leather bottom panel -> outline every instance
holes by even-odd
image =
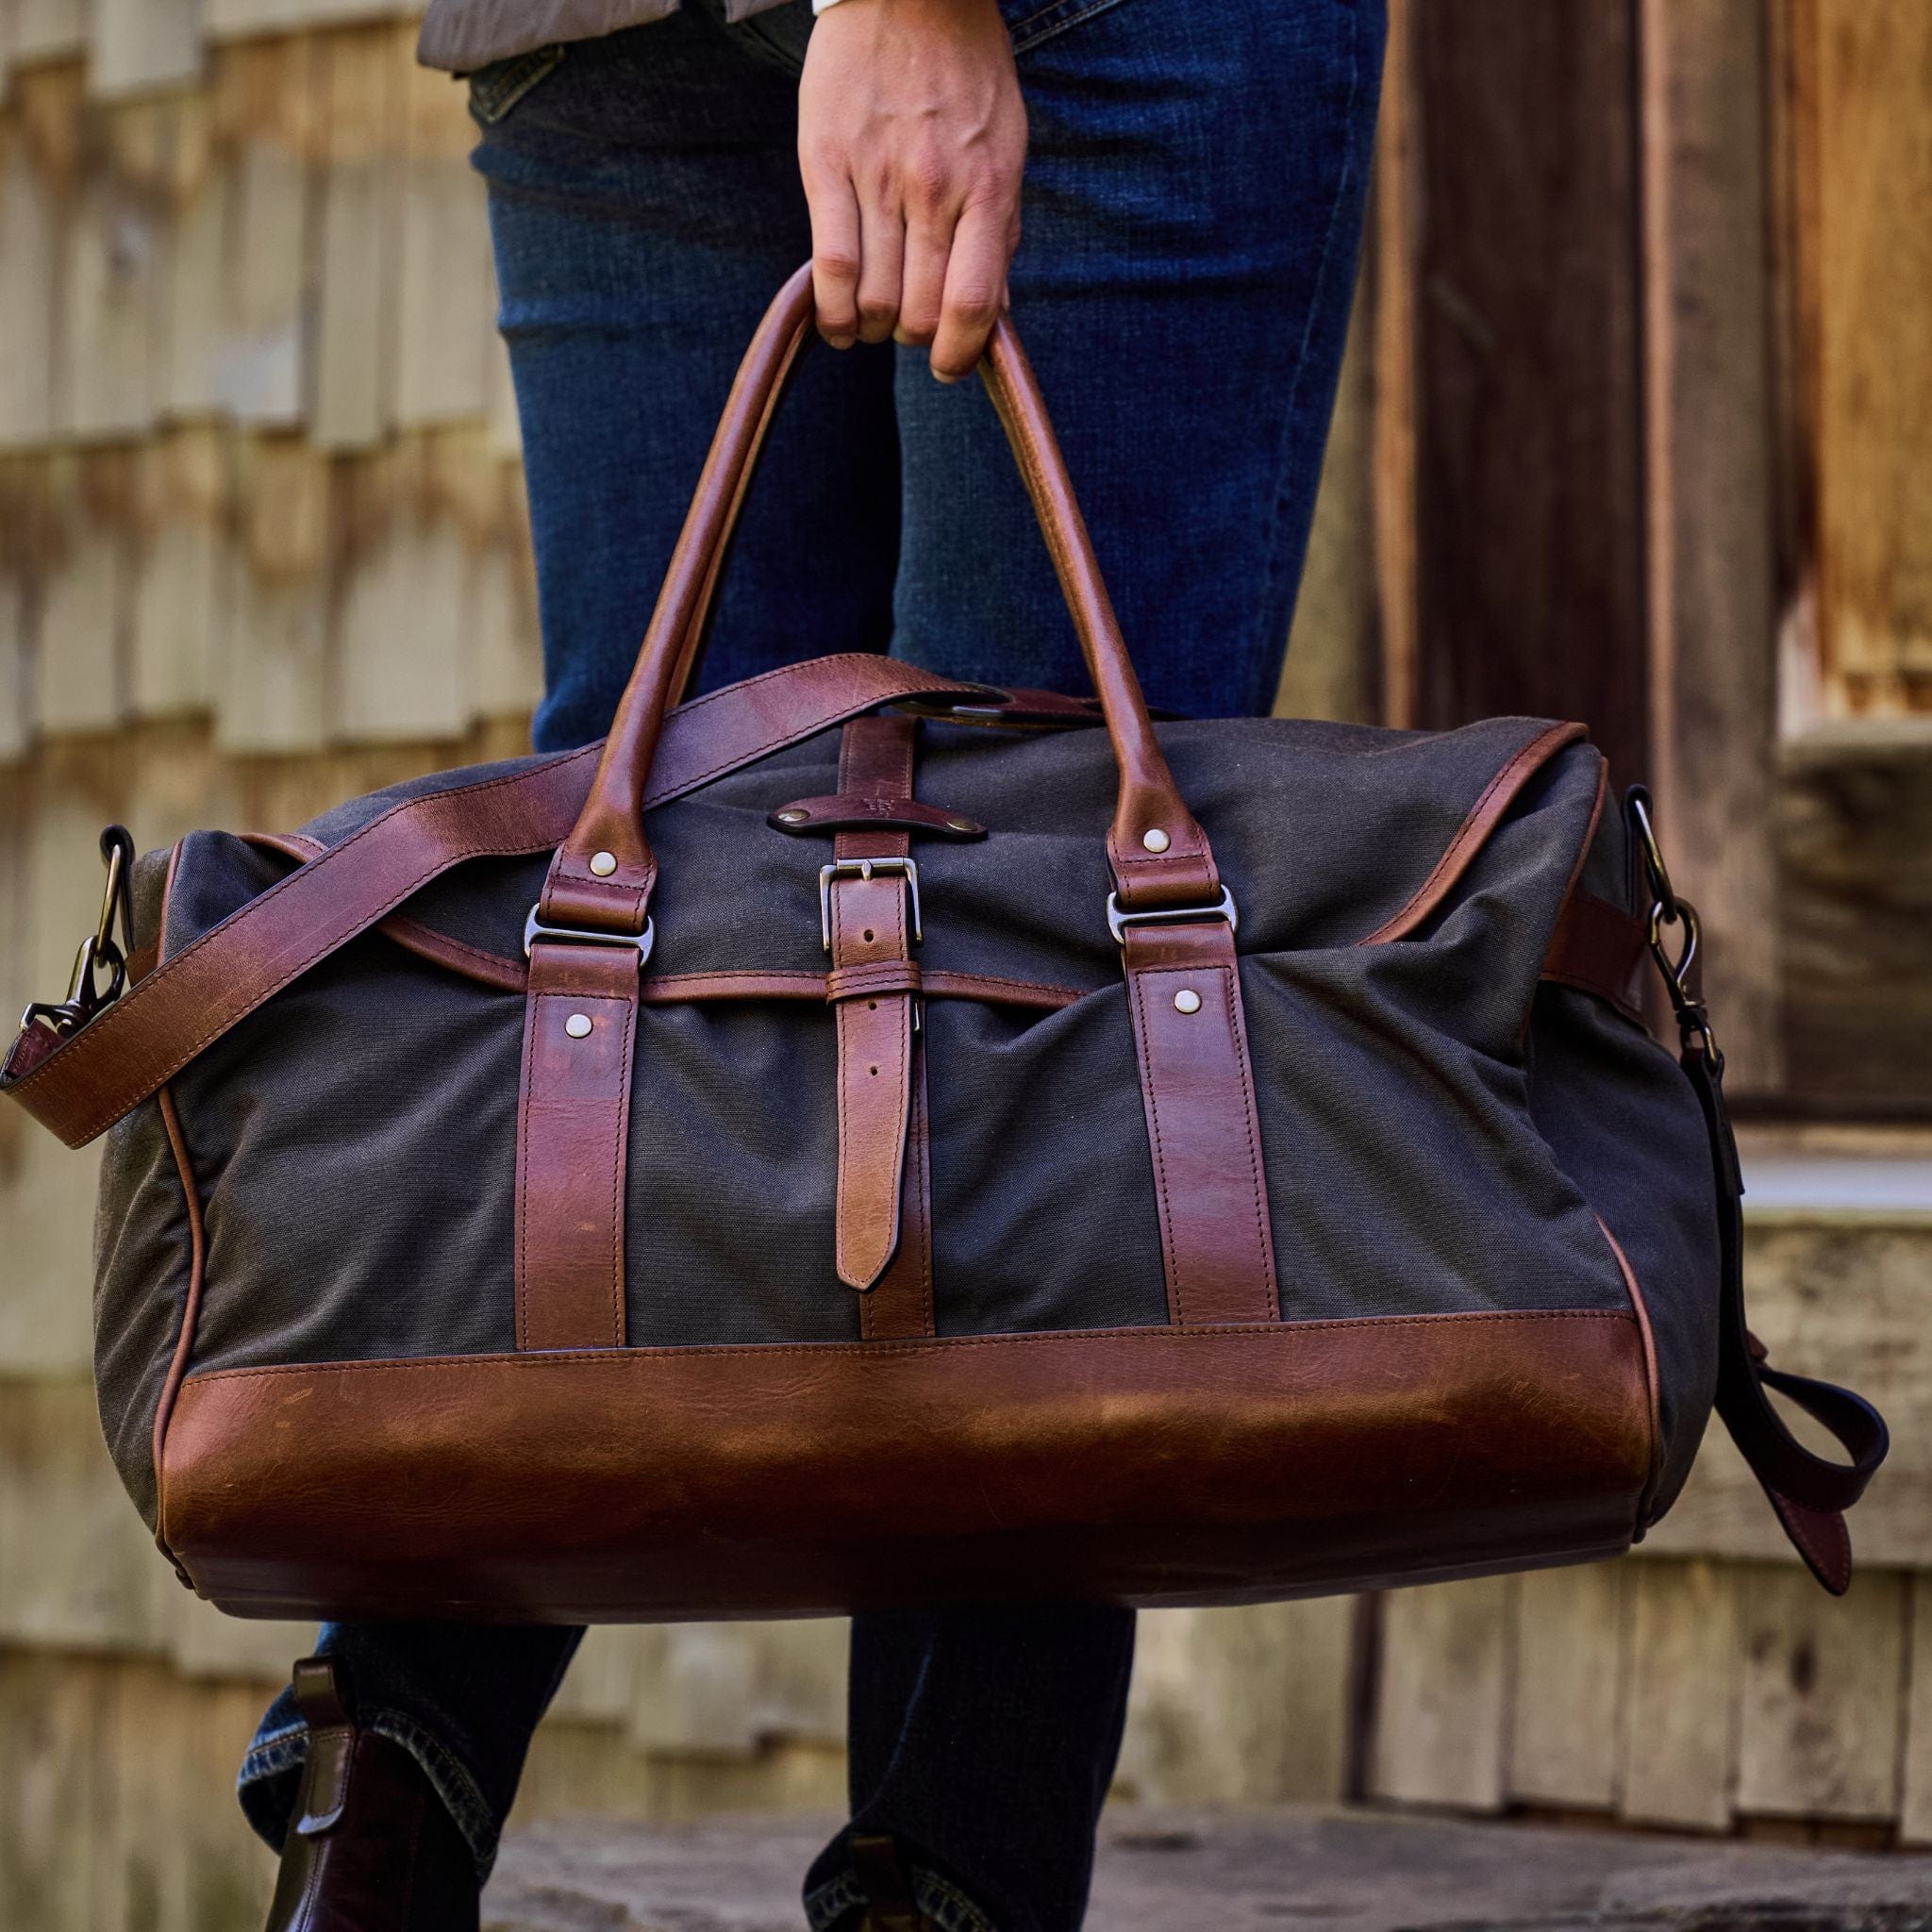
[[[598,1621],[831,1614],[860,1607],[941,1603],[1107,1600],[1146,1605],[1256,1601],[1609,1556],[1628,1544],[1653,1447],[1641,1337],[1627,1314],[1483,1314],[810,1345],[568,1352],[217,1372],[186,1379],[164,1449],[161,1533],[203,1594],[237,1615]]]

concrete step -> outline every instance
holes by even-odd
[[[1460,1821],[1384,1811],[1304,1808],[1173,1813],[1118,1807],[1107,1820],[1089,1924],[1093,1932],[1274,1932],[1297,1925],[1348,1932],[1924,1932],[1932,1926],[1932,1856],[1836,1852],[1724,1840]],[[748,1818],[657,1828],[591,1823],[541,1825],[511,1836],[485,1904],[485,1932],[798,1932],[800,1879],[835,1821]]]

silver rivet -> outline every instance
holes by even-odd
[[[1176,1009],[1184,1014],[1193,1014],[1200,1009],[1202,1003],[1200,994],[1192,989],[1181,989],[1174,996],[1174,1004]]]
[[[775,815],[779,822],[786,824],[797,824],[805,823],[809,815],[805,809],[793,808],[781,810]]]
[[[584,1013],[573,1013],[565,1021],[565,1031],[572,1039],[583,1039],[592,1031],[592,1021]]]
[[[602,877],[608,877],[616,871],[618,862],[614,855],[608,851],[599,851],[592,856],[590,862],[590,868],[593,874]]]
[[[1143,833],[1142,844],[1148,851],[1158,854],[1168,850],[1171,842],[1170,837],[1163,828],[1156,826]]]

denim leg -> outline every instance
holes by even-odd
[[[1122,0],[1098,11],[1020,2],[1030,18],[1074,23],[1045,34],[1018,56],[1031,128],[1020,248],[1009,277],[1014,315],[1050,409],[1125,638],[1150,701],[1196,716],[1266,714],[1278,682],[1321,467],[1357,270],[1384,35],[1381,0]],[[903,531],[893,654],[960,677],[1081,691],[1088,686],[1074,637],[1006,442],[975,385],[938,386],[913,350],[902,351],[897,394],[903,466]]]
[[[356,1623],[323,1625],[316,1650],[346,1664],[357,1721],[411,1753],[443,1801],[476,1857],[479,1875],[488,1876],[532,1735],[584,1633],[573,1626],[490,1627],[417,1623]],[[287,1688],[266,1711],[240,1772],[237,1793],[251,1825],[274,1849],[280,1850],[307,1752],[307,1727]]]
[[[547,686],[533,734],[541,750],[573,747],[605,733],[636,656],[739,358],[772,294],[810,252],[810,228],[796,162],[796,8],[726,27],[714,6],[690,6],[665,21],[572,47],[541,80],[484,129],[475,160],[488,181],[502,309],[521,420],[537,567]],[[887,648],[898,541],[898,461],[891,345],[806,356],[750,490],[721,589],[701,680],[706,689],[824,653]]]
[[[815,1932],[850,1926],[863,1899],[846,1847],[852,1834],[890,1833],[901,1843],[914,1898],[942,1932],[1074,1932],[1085,1912],[1095,1829],[1119,1752],[1131,1671],[1135,1620],[1132,1610],[1073,1606],[1056,1609],[871,1613],[853,1619],[849,1710],[850,1824],[815,1861],[806,1881],[806,1913]]]

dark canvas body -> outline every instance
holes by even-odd
[[[1622,822],[1599,810],[1601,758],[1582,742],[1557,752],[1475,856],[1450,899],[1411,938],[1359,943],[1415,892],[1495,775],[1546,726],[1502,719],[1435,737],[1282,720],[1165,725],[1161,741],[1240,892],[1242,991],[1253,1047],[1283,1321],[1327,1322],[1491,1310],[1633,1312],[1607,1226],[1631,1260],[1655,1338],[1660,1433],[1650,1510],[1673,1497],[1706,1425],[1716,1373],[1712,1179],[1696,1105],[1670,1058],[1632,1019],[1538,973],[1573,875],[1614,902],[1629,897]],[[208,1279],[189,1371],[505,1352],[512,1347],[511,1186],[523,1001],[369,933],[218,1041],[172,1084],[207,1214]],[[1008,734],[925,725],[919,792],[989,824],[990,837],[924,857],[924,964],[1084,990],[1075,1005],[1043,1013],[968,1000],[927,1001],[936,1328],[941,1336],[1157,1325],[1169,1318],[1124,991],[1101,910],[1112,759],[1102,733]],[[642,1010],[636,1056],[626,1237],[629,1339],[680,1347],[858,1340],[858,1299],[831,1268],[836,1135],[830,1011],[806,1004],[708,1001]],[[821,968],[815,846],[771,830],[766,816],[791,798],[834,791],[838,733],[827,732],[651,814],[663,871],[655,971]],[[129,1491],[154,1520],[153,1420],[188,1293],[185,1200],[154,1100],[113,1128],[101,1195],[97,1312],[102,1417]],[[167,894],[165,949],[173,954],[291,870],[282,854],[212,832],[184,841]],[[545,857],[458,868],[405,908],[434,928],[512,960]],[[305,829],[333,845],[399,797],[483,776],[458,772],[348,804]],[[158,923],[167,854],[141,869],[141,916]]]

